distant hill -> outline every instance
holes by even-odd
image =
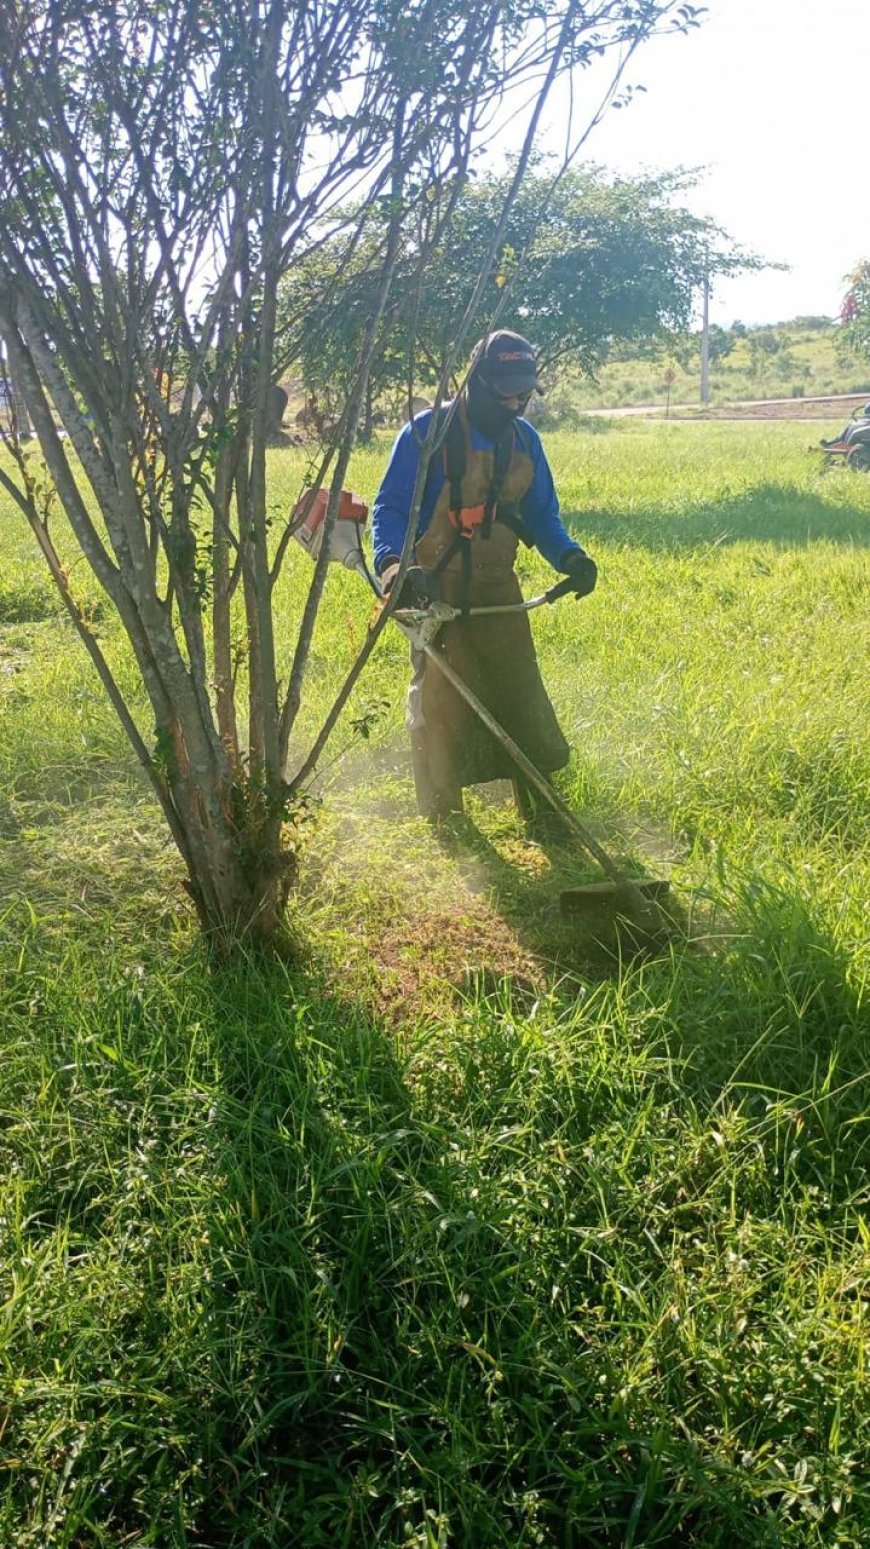
[[[730,329],[711,329],[710,391],[712,404],[743,399],[805,397],[842,393],[870,394],[870,362],[845,348],[839,325],[827,317],[799,317],[787,322],[751,327],[736,322]],[[700,363],[700,332],[641,352],[617,345],[610,359],[601,367],[596,381],[569,374],[553,391],[551,405],[558,414],[558,401],[564,396],[574,408],[623,406],[665,401],[669,388],[672,403],[695,403],[699,397]]]

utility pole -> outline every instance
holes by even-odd
[[[706,267],[704,277],[701,346],[700,377],[700,399],[702,405],[708,405],[710,396],[709,385],[709,337],[710,333],[709,310],[710,296],[709,267]]]

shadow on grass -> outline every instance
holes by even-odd
[[[594,861],[581,854],[577,841],[557,825],[544,826],[540,836],[532,841],[518,836],[498,844],[468,815],[438,835],[441,846],[462,871],[465,860],[471,861],[475,887],[484,892],[514,933],[519,944],[551,974],[583,974],[596,978],[614,978],[630,957],[657,951],[655,942],[633,940],[626,921],[621,925],[618,905],[613,898],[603,897],[588,914],[570,913],[562,907],[562,895],[590,883],[597,884],[607,881]],[[628,877],[637,882],[652,880],[634,856],[613,851],[613,858]],[[688,921],[677,897],[667,899],[670,925],[678,939],[685,940]],[[485,975],[480,987],[487,988]]]
[[[725,1400],[730,1428],[762,1456],[772,1439],[790,1468],[817,1440],[821,1460],[844,1388],[794,1401],[794,1382],[814,1335],[792,1329],[779,1350],[778,1287],[790,1284],[791,1268],[769,1263],[770,1317],[753,1301],[754,1341],[740,1345],[719,1305],[684,1338],[654,1311],[676,1295],[700,1234],[726,1258],[740,1239],[742,1210],[801,1234],[812,1217],[826,1239],[861,1175],[861,1142],[854,1130],[868,1085],[847,1089],[858,1068],[859,1009],[844,956],[787,892],[755,887],[742,901],[744,915],[730,957],[677,963],[612,989],[590,1021],[575,995],[574,1022],[517,1022],[508,1000],[483,1000],[453,1027],[398,1045],[377,1022],[306,975],[293,992],[267,974],[261,1015],[248,999],[244,1032],[225,1011],[239,1002],[233,975],[217,998],[231,1210],[213,1230],[216,1264],[224,1266],[215,1316],[235,1324],[243,1306],[256,1321],[255,1381],[221,1443],[238,1513],[273,1510],[292,1480],[295,1516],[268,1520],[307,1546],[436,1540],[439,1519],[458,1545],[622,1545],[634,1527],[649,1544],[772,1545],[782,1542],[764,1482],[716,1441]],[[238,1542],[220,1511],[200,1526],[217,1547]],[[785,1424],[763,1410],[762,1387],[782,1383]],[[664,1262],[650,1227],[659,1211],[668,1216],[669,1252]],[[638,1373],[634,1334],[647,1317],[648,1364]],[[714,1275],[707,1288],[711,1303],[728,1297]],[[560,1059],[544,1052],[568,1025]],[[728,1115],[740,1103],[747,1113],[744,1128]],[[857,1382],[846,1407],[861,1403]]]
[[[865,548],[870,546],[870,513],[786,486],[771,484],[756,487],[737,497],[725,498],[679,513],[663,512],[659,507],[623,514],[590,510],[563,513],[569,529],[576,528],[580,537],[593,543],[596,539],[664,552],[751,541],[791,548],[822,541]]]
[[[48,1060],[37,1097],[0,1134],[26,1190],[19,1299],[42,1298],[21,1323],[17,1407],[6,1445],[29,1417],[53,1438],[46,1457],[46,1519],[63,1475],[66,1540],[161,1542],[173,1549],[452,1543],[474,1549],[700,1544],[710,1549],[801,1543],[803,1499],[785,1488],[801,1466],[840,1507],[811,1520],[818,1544],[842,1542],[863,1487],[849,1473],[868,1419],[842,1305],[820,1312],[812,1264],[846,1265],[851,1228],[844,1203],[862,1175],[861,1015],[847,959],[794,894],[756,886],[745,889],[728,954],[660,964],[589,993],[579,981],[518,1016],[507,992],[473,1001],[449,1024],[390,1032],[355,1001],[335,992],[318,966],[251,958],[209,966],[196,946],[160,976],[158,946],[138,977],[104,963],[88,1004],[71,974],[46,991],[37,1023],[32,968],[21,979],[22,1038],[39,1028]],[[6,1494],[16,1511],[39,1466],[32,1460]],[[56,1360],[76,1376],[71,1398],[48,1377]],[[841,1459],[828,1444],[835,1423],[851,1440]],[[80,1008],[76,1045],[67,1033],[71,1005]]]

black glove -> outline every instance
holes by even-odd
[[[405,575],[396,604],[397,608],[418,608],[427,606],[433,596],[432,579],[428,573],[419,566],[410,566]],[[383,595],[390,596],[399,565],[399,561],[392,561],[385,566],[380,576]]]
[[[574,580],[573,592],[579,597],[590,594],[595,588],[597,580],[597,567],[593,559],[581,548],[569,550],[562,556],[559,569]]]

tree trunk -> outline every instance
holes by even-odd
[[[297,868],[295,847],[284,843],[285,805],[283,795],[272,799],[249,777],[228,771],[209,803],[204,800],[200,785],[187,760],[182,730],[177,722],[172,728],[164,728],[159,742],[160,762],[176,823],[183,837],[182,851],[187,862],[188,878],[186,885],[204,930],[221,937],[265,941],[276,933]]]
[[[374,386],[370,377],[366,386],[363,417],[360,433],[360,440],[365,444],[372,442],[374,431],[373,419],[374,413]]]

